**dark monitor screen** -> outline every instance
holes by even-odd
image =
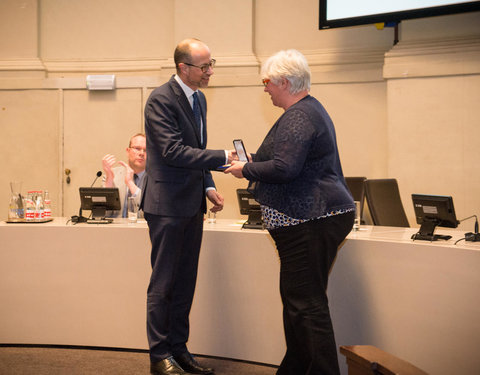
[[[433,234],[437,226],[444,227],[456,228],[459,222],[456,217],[452,197],[450,196],[412,194],[412,199],[417,223],[421,225],[419,232],[415,235],[415,239],[435,240],[440,239],[446,239],[445,236],[437,236]]]
[[[118,188],[90,187],[80,187],[79,190],[82,210],[90,210],[92,213],[92,218],[97,220],[105,218],[106,210],[120,210],[121,206]]]
[[[243,227],[253,229],[263,229],[263,224],[261,216],[261,211],[260,204],[256,201],[251,193],[246,189],[237,189],[237,196],[241,215],[248,215],[248,220],[244,223]]]

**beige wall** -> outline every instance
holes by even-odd
[[[0,34],[8,36],[0,39],[0,136],[6,145],[21,144],[21,151],[8,153],[0,190],[0,218],[6,216],[9,196],[8,182],[13,179],[23,179],[25,188],[47,188],[54,193],[54,215],[74,215],[79,202],[74,192],[79,185],[89,185],[101,167],[100,156],[112,150],[123,159],[126,139],[130,133],[143,129],[143,105],[152,89],[165,82],[173,72],[172,54],[177,41],[193,35],[207,42],[218,62],[210,87],[205,90],[209,106],[209,148],[230,148],[232,138],[243,138],[249,151],[254,151],[282,110],[272,106],[260,83],[260,62],[279,49],[297,48],[307,56],[313,73],[311,93],[324,104],[334,121],[345,175],[365,175],[370,178],[398,177],[403,201],[411,224],[415,225],[410,197],[411,193],[453,194],[458,218],[480,213],[480,179],[476,163],[479,159],[478,130],[480,91],[480,16],[476,13],[405,21],[400,26],[400,43],[393,47],[393,30],[366,26],[318,31],[318,0],[207,0],[200,3],[192,0],[143,0],[137,3],[126,0],[5,0],[0,2]],[[218,189],[226,196],[226,207],[219,217],[240,218],[234,189],[247,183],[215,172]],[[85,76],[94,73],[116,74],[118,89],[112,93],[92,93],[85,90]],[[75,169],[71,185],[65,185],[64,168]],[[37,150],[39,140],[48,147],[40,156]],[[474,223],[468,222],[465,229],[471,230]],[[97,138],[92,144],[92,129]]]
[[[27,0],[20,2],[16,0],[3,0],[0,4],[0,15],[1,19],[0,26],[0,35],[3,35],[0,39],[0,59],[19,58],[38,58],[37,40],[38,32],[38,22],[37,18],[38,10],[36,0]]]
[[[143,0],[134,5],[129,0],[40,0],[40,25],[39,34],[41,46],[41,56],[43,60],[65,60],[69,61],[88,60],[130,59],[135,60],[149,58],[165,58],[170,57],[171,49],[175,42],[172,33],[174,22],[172,15],[174,0]]]

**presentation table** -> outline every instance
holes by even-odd
[[[337,345],[373,345],[401,358],[432,374],[474,374],[480,369],[480,359],[477,354],[480,343],[480,243],[458,241],[465,232],[438,228],[439,233],[452,235],[452,240],[440,242],[413,241],[409,238],[417,230],[410,228],[363,226],[356,232],[351,232],[341,247],[330,276],[328,292]],[[65,218],[55,218],[52,222],[35,224],[0,224],[0,344],[64,345],[146,349],[146,294],[150,273],[150,244],[146,222],[130,224],[124,218],[107,225],[87,224],[74,225]],[[274,244],[267,231],[241,228],[241,222],[217,219],[216,223],[205,222],[197,288],[191,314],[191,332],[188,346],[193,353],[279,365],[285,350],[282,321],[282,306],[279,294],[279,261]],[[339,356],[342,374],[347,374],[344,356]]]

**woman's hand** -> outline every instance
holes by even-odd
[[[242,173],[243,168],[246,163],[247,162],[244,162],[233,160],[230,167],[223,172],[226,173],[230,173],[234,176],[238,178],[243,178],[243,171]]]

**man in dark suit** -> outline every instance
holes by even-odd
[[[206,149],[206,102],[204,94],[197,89],[207,87],[215,62],[211,57],[209,48],[200,40],[188,39],[180,43],[175,50],[174,57],[177,73],[168,82],[154,90],[147,101],[145,109],[145,127],[148,155],[146,170],[148,177],[144,194],[143,208],[148,225],[152,248],[151,257],[152,273],[147,294],[147,334],[150,348],[151,374],[160,375],[213,374],[213,369],[202,367],[189,352],[186,345],[189,333],[189,315],[194,293],[203,228],[203,216],[206,211],[206,197],[213,203],[213,213],[223,209],[223,198],[216,190],[210,171],[232,160],[232,151]]]

